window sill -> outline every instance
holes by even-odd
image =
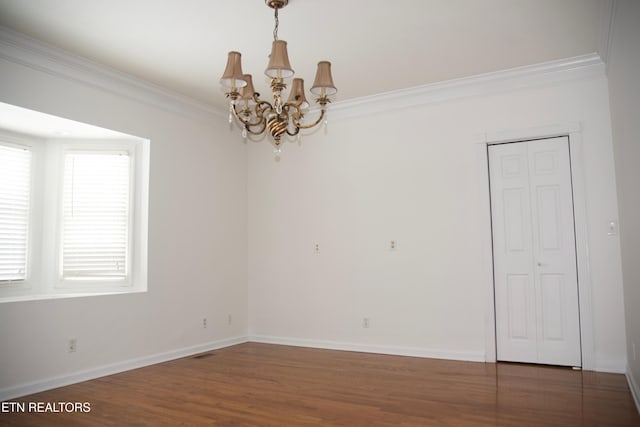
[[[86,292],[65,292],[45,294],[14,295],[10,296],[0,297],[0,304],[5,303],[46,300],[53,300],[73,298],[84,297],[90,297],[112,295],[135,294],[146,293],[148,289],[129,289],[120,291],[108,291]]]

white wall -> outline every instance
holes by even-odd
[[[328,135],[321,130],[303,139],[302,145],[286,143],[279,162],[265,143],[243,145],[220,118],[171,112],[173,106],[144,101],[123,91],[117,93],[4,58],[0,60],[0,101],[151,139],[149,254],[149,293],[0,304],[0,398],[6,398],[46,386],[146,363],[244,339],[247,333],[255,340],[476,360],[483,360],[490,351],[486,325],[490,314],[490,248],[486,191],[486,164],[477,141],[479,134],[507,129],[514,130],[579,122],[582,127],[593,310],[595,369],[621,371],[626,363],[623,299],[618,237],[607,236],[607,222],[618,217],[606,78],[600,72],[572,80],[552,80],[524,88],[469,91],[469,96],[436,102],[418,101],[418,105],[381,114],[371,113],[356,117],[330,115]],[[78,338],[78,352],[67,353],[68,338]],[[389,251],[389,240],[397,240],[398,250]],[[362,329],[362,317],[370,318],[370,328]],[[202,317],[209,317],[209,328],[201,329]],[[227,314],[233,314],[233,325],[227,326]],[[320,254],[314,254],[313,244],[320,244]]]
[[[131,93],[119,95],[73,79],[60,77],[54,72],[37,70],[6,59],[0,59],[0,101],[150,139],[151,143],[148,288],[148,293],[9,303],[0,303],[0,400],[49,386],[203,350],[246,337],[247,323],[247,229],[246,224],[247,200],[246,147],[231,138],[222,118],[180,115],[146,102],[137,101],[134,86]],[[67,353],[67,343],[70,338],[77,338],[77,353]],[[208,317],[208,329],[201,328],[202,317]],[[233,315],[232,325],[227,325],[227,314]]]
[[[629,365],[627,373],[635,393],[636,402],[640,410],[640,265],[637,260],[640,249],[640,192],[637,187],[640,180],[640,126],[637,121],[640,116],[640,87],[637,76],[640,66],[640,1],[617,1],[613,24],[613,35],[609,52],[608,71],[613,133],[613,146],[615,155],[616,175],[620,216],[620,226],[625,297],[628,356]]]
[[[508,129],[513,130],[579,122],[582,127],[593,308],[592,313],[595,352],[594,369],[623,372],[626,361],[619,242],[617,236],[607,236],[607,220],[618,218],[606,79],[602,71],[573,81],[542,83],[529,88],[497,90],[492,94],[427,103],[389,112],[329,121],[328,135],[321,131],[304,139],[301,146],[286,143],[278,163],[265,144],[249,144],[249,289],[250,337],[256,340],[476,360],[484,360],[491,351],[486,326],[490,312],[490,248],[486,190],[486,159],[478,154],[478,134]],[[398,240],[397,251],[389,251],[389,240]],[[362,328],[362,318],[370,318],[370,329]],[[320,243],[320,254],[313,253],[314,242]]]

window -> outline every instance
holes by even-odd
[[[64,177],[62,203],[61,249],[61,279],[66,280],[101,280],[106,279],[128,283],[130,262],[128,249],[130,222],[130,201],[131,197],[130,178],[130,157],[128,152],[67,152],[64,157]]]
[[[23,281],[27,278],[30,205],[31,171],[31,153],[27,147],[14,146],[0,142],[0,283],[8,283],[18,281]]]
[[[116,139],[40,139],[7,133],[0,130],[0,302],[147,291],[147,242],[149,141],[125,135]]]

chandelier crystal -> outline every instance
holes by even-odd
[[[303,123],[304,112],[309,106],[304,90],[304,82],[302,78],[293,78],[290,92],[286,102],[283,102],[284,92],[287,87],[285,80],[295,76],[289,61],[286,41],[278,39],[278,29],[279,25],[278,10],[288,5],[288,0],[265,0],[266,5],[274,9],[275,26],[273,33],[274,39],[265,74],[270,80],[273,102],[263,101],[254,89],[251,75],[242,73],[241,53],[234,51],[229,52],[226,68],[219,82],[227,89],[226,95],[229,100],[229,121],[237,120],[243,129],[243,137],[247,138],[247,134],[260,135],[267,131],[271,136],[277,153],[279,153],[282,136],[286,134],[291,136],[300,135],[300,130],[316,127],[326,116],[327,105],[330,101],[329,97],[337,92],[331,73],[331,62],[321,60],[318,64],[315,79],[310,92],[317,96],[316,101],[320,106],[320,115],[313,123]]]

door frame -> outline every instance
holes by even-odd
[[[574,210],[574,221],[576,245],[576,253],[582,365],[582,370],[595,370],[595,359],[591,297],[592,293],[589,252],[583,154],[581,128],[580,123],[568,123],[563,125],[554,125],[523,129],[491,131],[481,133],[476,139],[479,168],[478,190],[480,195],[484,226],[483,241],[483,262],[485,274],[483,280],[486,292],[485,305],[485,362],[497,362],[496,339],[493,261],[493,251],[491,226],[488,145],[520,142],[530,140],[568,136]]]

